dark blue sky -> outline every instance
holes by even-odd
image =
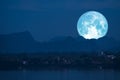
[[[0,34],[7,34],[19,32],[28,31],[32,34],[35,40],[42,41],[50,40],[52,38],[59,36],[71,36],[76,37],[78,36],[77,29],[77,22],[80,16],[85,12],[91,10],[95,10],[100,12],[107,18],[109,25],[109,31],[107,35],[107,36],[120,40],[120,25],[119,27],[120,21],[120,0],[1,0],[0,3]]]

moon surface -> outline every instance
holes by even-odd
[[[79,35],[85,38],[86,39],[98,39],[105,36],[108,30],[108,23],[105,17],[100,13],[96,11],[89,11],[85,13],[79,18],[77,25],[77,28]]]

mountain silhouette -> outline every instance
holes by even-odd
[[[92,39],[94,40],[86,40],[81,37],[74,38],[70,36],[62,37],[58,37],[54,38],[47,42],[38,42],[34,40],[34,39],[28,31],[25,32],[15,33],[14,34],[0,35],[0,52],[3,53],[37,53],[48,52],[46,53],[53,52],[71,52],[69,53],[74,52],[88,52],[105,51],[113,51],[120,50],[120,46],[119,42],[118,42],[115,40],[111,38],[106,37],[96,40]]]
[[[24,52],[28,52],[32,50],[34,45],[35,45],[35,42],[30,33],[26,31],[26,32],[15,33],[6,35],[0,35],[0,46],[1,44],[0,48],[0,52],[7,53],[12,53],[21,52],[19,53]]]

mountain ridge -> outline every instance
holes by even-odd
[[[38,53],[45,52],[49,53],[50,52],[90,52],[107,51],[111,51],[120,50],[120,46],[119,42],[118,42],[115,40],[111,38],[105,37],[98,40],[86,40],[81,37],[74,38],[70,36],[60,37],[59,39],[59,37],[52,39],[49,41],[45,42],[41,42],[35,41],[31,34],[29,34],[31,33],[27,31],[25,32],[17,33],[5,35],[0,35],[0,52],[3,53]]]

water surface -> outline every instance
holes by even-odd
[[[0,80],[120,80],[120,71],[108,70],[46,70],[32,71],[28,71],[24,70],[22,71],[0,71]]]

